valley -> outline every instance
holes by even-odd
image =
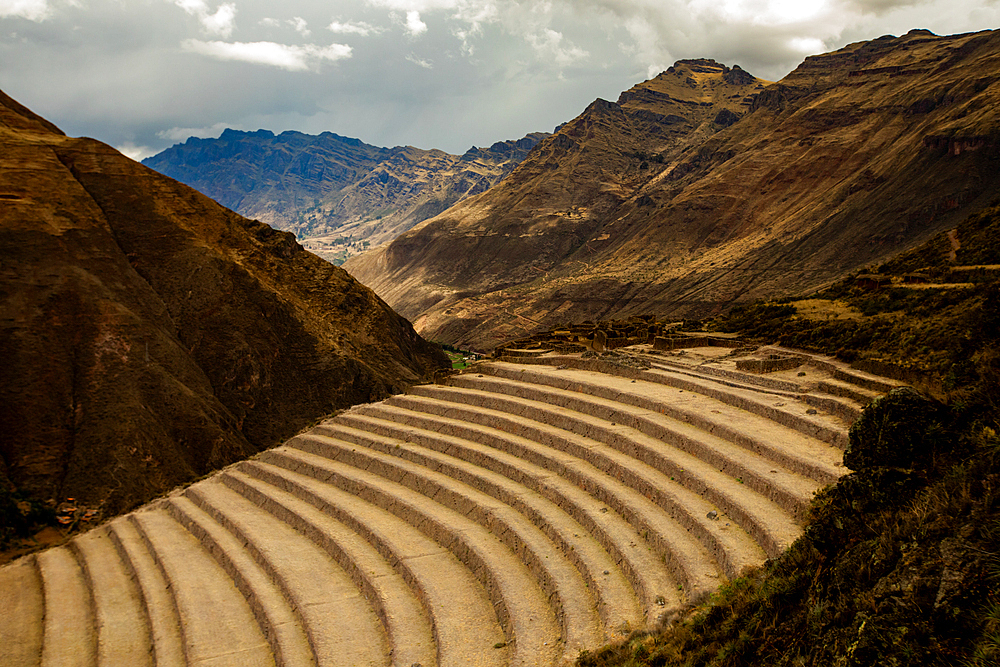
[[[225,130],[218,139],[190,139],[138,164],[96,140],[73,137],[0,92],[0,427],[0,654],[11,667],[118,665],[677,667],[764,665],[997,665],[1000,651],[1000,32],[942,36],[914,29],[811,56],[776,83],[712,59],[685,59],[554,129],[456,155],[410,147],[381,148],[334,134]]]

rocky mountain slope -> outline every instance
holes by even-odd
[[[291,234],[239,216],[186,186],[138,164],[98,141],[72,138],[0,92],[0,350],[0,506],[13,498],[25,512],[32,502],[72,500],[106,515],[119,512],[174,486],[274,444],[335,409],[385,396],[418,380],[444,362],[443,354],[417,336],[410,324],[342,270],[301,249]]]
[[[483,192],[506,176],[546,134],[536,132],[519,140],[498,142],[487,148],[474,147],[461,156],[410,147],[382,148],[327,132],[317,136],[290,131],[275,135],[271,131],[243,132],[226,129],[218,139],[192,138],[142,162],[146,165],[195,188],[237,212],[296,234],[314,252],[337,262],[363,248],[382,244],[465,198]]]
[[[347,268],[434,339],[483,348],[559,323],[651,313],[674,316],[706,316],[736,302],[779,293],[804,293],[922,241],[986,205],[1000,187],[1000,32],[940,37],[918,29],[900,37],[888,36],[809,58],[780,82],[769,85],[711,61],[684,61],[622,95],[617,104],[599,100],[545,141],[500,185],[419,225],[385,248],[350,260]]]

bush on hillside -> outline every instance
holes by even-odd
[[[926,397],[910,387],[899,387],[876,399],[866,408],[861,416],[850,428],[848,446],[844,454],[844,465],[852,470],[857,471],[883,467],[912,469],[926,465],[927,460],[935,454],[943,444],[942,432],[948,419],[947,411],[942,404]]]

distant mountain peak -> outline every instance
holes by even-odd
[[[337,262],[369,246],[381,244],[465,198],[483,192],[506,176],[547,133],[532,133],[521,139],[496,142],[488,148],[472,148],[460,157],[436,149],[426,150],[408,146],[381,148],[327,131],[317,136],[287,130],[276,135],[267,129],[250,132],[228,129],[217,139],[192,139],[144,160],[143,164],[187,184],[244,215],[261,220],[277,228],[293,231],[311,251]]]
[[[684,59],[676,61],[674,66],[668,69],[667,72],[672,72],[681,67],[685,66],[691,70],[706,73],[721,72],[728,69],[725,65],[719,63],[713,59]]]
[[[219,138],[222,139],[238,139],[247,137],[270,138],[275,137],[274,133],[269,130],[263,129],[259,129],[255,131],[243,131],[230,128],[225,128]]]

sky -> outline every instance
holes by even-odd
[[[215,138],[224,129],[318,132],[329,131],[380,146],[408,145],[457,153],[537,131],[548,131],[578,115],[597,97],[616,101],[620,93],[684,58],[711,58],[768,80],[779,80],[810,54],[827,52],[856,41],[923,28],[943,35],[1000,27],[1000,0],[281,0],[0,0],[0,89],[73,136],[89,136],[105,142],[138,160],[194,136]]]

